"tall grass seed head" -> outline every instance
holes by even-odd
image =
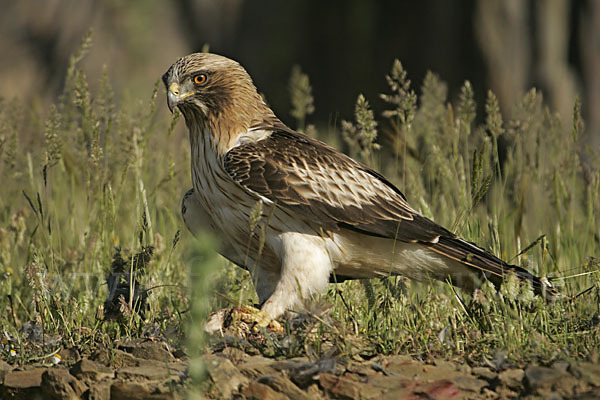
[[[502,284],[500,289],[500,293],[504,298],[506,300],[512,301],[516,300],[519,294],[520,289],[519,280],[514,273],[510,273],[505,278]]]

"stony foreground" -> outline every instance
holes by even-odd
[[[472,368],[452,362],[438,361],[431,365],[416,361],[406,356],[378,357],[368,362],[346,363],[333,359],[310,362],[305,359],[276,361],[258,356],[248,357],[240,356],[236,350],[227,355],[221,354],[206,356],[210,377],[214,383],[212,396],[228,398],[233,397],[267,400],[274,399],[450,399],[543,398],[561,398],[600,399],[600,365],[588,363],[571,364],[560,362],[550,367],[530,366],[525,369],[513,368],[499,372],[487,367]]]
[[[454,362],[434,360],[430,363],[419,362],[407,356],[379,356],[367,361],[347,361],[337,358],[330,358],[313,361],[303,358],[276,360],[256,355],[251,356],[238,349],[229,347],[220,352],[203,356],[210,380],[203,385],[206,398],[261,399],[438,399],[555,398],[600,399],[600,364],[585,362],[557,362],[550,366],[537,366],[497,368],[492,361],[486,366],[472,368],[458,361]],[[190,385],[187,370],[187,361],[184,355],[171,350],[162,342],[145,341],[121,346],[119,350],[103,350],[81,360],[75,352],[64,351],[60,364],[14,368],[4,361],[0,362],[0,399],[69,399],[73,398],[96,399],[174,399],[185,398]]]
[[[148,341],[121,346],[121,350],[99,350],[88,358],[79,359],[75,351],[63,351],[60,363],[49,366],[29,366],[22,368],[13,368],[3,360],[0,365],[0,399],[71,399],[75,398],[94,399],[174,399],[181,398],[187,374],[187,363],[183,360],[175,357],[164,343]]]

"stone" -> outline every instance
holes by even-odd
[[[306,390],[306,392],[310,399],[315,400],[325,399],[325,398],[322,392],[319,388],[318,384],[314,384],[310,385]]]
[[[518,390],[520,391],[520,389],[513,389],[503,385],[497,385],[499,386],[495,387],[493,393],[495,394],[495,398],[504,399],[517,399],[519,394],[517,391]],[[484,388],[484,392],[484,393],[488,393],[485,390]]]
[[[110,400],[173,400],[180,399],[180,395],[175,392],[161,392],[157,387],[155,383],[149,382],[114,382],[110,388]]]
[[[357,384],[349,380],[338,377],[334,375],[328,374],[321,374],[319,378],[319,382],[322,389],[335,398],[348,399],[358,399],[360,391]]]
[[[140,343],[134,342],[125,344],[121,346],[126,352],[137,358],[145,360],[155,360],[165,362],[171,362],[175,359],[168,349],[167,344],[163,342],[153,341],[146,341]]]
[[[439,366],[427,365],[422,367],[422,372],[420,371],[415,374],[418,379],[426,380],[431,381],[437,381],[445,379],[451,380],[453,378],[462,375],[459,371],[458,372],[453,364],[448,362],[449,363],[440,364]]]
[[[461,373],[470,375],[472,373],[472,369],[469,365],[465,364],[459,364],[457,371],[461,372]]]
[[[3,384],[6,374],[13,369],[13,367],[2,359],[0,359],[0,385]]]
[[[383,392],[383,390],[370,384],[358,382],[345,378],[326,373],[322,373],[319,377],[319,383],[322,389],[328,393],[332,398],[347,399],[373,399],[380,398]]]
[[[570,365],[571,364],[567,361],[557,361],[553,363],[552,368],[555,369],[560,370],[564,372],[567,372],[568,369]]]
[[[481,377],[488,380],[492,380],[496,378],[498,375],[497,373],[486,367],[473,367],[471,371],[473,374]]]
[[[117,368],[121,368],[129,366],[136,366],[139,364],[139,360],[134,357],[133,355],[121,350],[115,349],[101,349],[92,354],[90,359],[108,367]]]
[[[184,379],[188,374],[188,363],[184,362],[171,362],[173,363],[164,364],[163,366],[168,369],[171,375],[175,375],[181,377],[179,378]]]
[[[530,388],[551,387],[558,380],[566,376],[566,373],[560,370],[546,367],[538,366],[529,366],[525,371],[525,375],[528,384]]]
[[[40,387],[41,383],[41,377],[46,368],[37,368],[33,369],[16,371],[14,370],[7,372],[4,380],[4,384],[0,386],[0,399],[32,399],[43,398]]]
[[[110,400],[111,390],[111,382],[102,382],[100,383],[94,383],[89,386],[87,400]]]
[[[544,400],[564,400],[564,398],[558,393],[549,391],[546,391],[541,393],[540,394]]]
[[[171,370],[174,370],[180,372],[184,372],[188,370],[188,362],[184,361],[178,361],[167,364],[166,363],[166,367]]]
[[[497,399],[500,397],[498,393],[488,388],[483,388],[481,396],[481,398],[486,399],[492,400]],[[500,386],[496,389],[503,390],[508,390],[506,387]],[[504,396],[507,397],[509,396]]]
[[[437,367],[442,368],[449,371],[456,371],[457,367],[455,363],[448,361],[440,359],[435,359],[433,364]]]
[[[129,381],[153,381],[164,380],[175,376],[167,368],[156,366],[148,365],[143,366],[133,367],[126,367],[116,371],[116,378],[120,380]]]
[[[427,365],[413,360],[409,357],[403,356],[397,356],[389,358],[385,363],[380,363],[388,373],[396,375],[400,379],[415,379],[435,381],[442,379],[450,379],[461,374],[456,368],[455,364],[448,362],[438,361],[438,365]]]
[[[453,382],[446,379],[442,379],[434,382],[427,382],[416,380],[404,383],[402,387],[385,393],[381,398],[386,400],[399,399],[418,399],[422,398],[429,399],[459,399],[463,396],[460,391]]]
[[[253,356],[247,358],[237,366],[244,375],[254,379],[264,375],[272,375],[277,373],[277,370],[273,366],[273,360],[260,356]]]
[[[423,365],[415,362],[411,357],[407,356],[400,355],[398,356],[376,358],[372,364],[376,363],[384,369],[388,373],[410,378],[411,372],[418,364],[421,369]]]
[[[416,362],[412,357],[405,355],[396,355],[392,356],[378,356],[371,360],[373,362],[379,363],[385,368],[389,368],[389,366],[393,364],[398,365],[408,364]]]
[[[584,380],[589,384],[595,386],[600,386],[600,365],[586,362],[582,362],[571,366],[570,370],[573,374],[575,376]]]
[[[379,363],[374,362],[369,365],[359,364],[354,364],[356,363],[351,364],[347,367],[347,371],[364,376],[372,375],[375,373],[380,373],[386,376],[394,374],[389,372]]]
[[[577,397],[574,397],[575,399],[580,400],[596,400],[600,399],[600,392],[597,390],[592,390],[580,393]]]
[[[44,393],[55,399],[67,399],[80,398],[83,393],[87,390],[87,386],[71,375],[67,369],[61,368],[50,368],[42,374],[41,389]]]
[[[538,388],[536,388],[536,392],[544,397],[544,393],[554,393],[559,395],[560,397],[569,399],[574,397],[576,393],[583,391],[586,386],[585,382],[574,377],[575,376],[565,373],[551,384]]]
[[[87,359],[82,359],[73,366],[70,371],[72,375],[73,375],[89,386],[94,383],[102,381],[106,379],[112,379],[115,375],[114,371],[99,364],[91,360]]]
[[[386,375],[374,375],[367,378],[367,383],[385,390],[391,390],[404,387],[406,383],[411,381],[408,379],[400,379],[396,376],[392,375],[384,376]]]
[[[13,370],[7,373],[4,380],[4,386],[9,389],[25,389],[37,387],[41,386],[42,379],[42,375],[46,370],[46,368],[34,368],[34,369],[18,371]]]
[[[221,354],[226,358],[230,360],[235,365],[240,364],[238,363],[248,358],[249,356],[246,352],[238,348],[234,347],[227,347],[221,351]]]
[[[339,375],[345,371],[345,368],[334,358],[325,358],[312,362],[305,358],[297,358],[273,363],[272,367],[279,371],[284,371],[285,375],[291,379],[295,384],[301,388],[305,388],[315,383],[321,373],[326,373],[334,375]]]
[[[268,375],[262,377],[257,380],[257,382],[267,385],[277,392],[281,393],[291,399],[298,400],[310,400],[310,397],[303,391],[299,388],[290,380],[281,376],[275,375]]]
[[[248,378],[243,375],[228,359],[212,355],[204,356],[205,365],[207,369],[208,373],[216,388],[220,393],[223,398],[231,398],[233,394],[237,392],[240,388],[249,384]]]
[[[110,390],[110,400],[140,400],[147,399],[151,398],[151,392],[147,385],[139,382],[116,382],[111,385]]]
[[[459,376],[452,378],[452,382],[460,389],[477,393],[480,393],[483,387],[487,386],[489,384],[485,380],[479,379],[469,376]]]
[[[252,382],[244,389],[242,393],[247,399],[264,400],[286,400],[289,398],[282,394],[277,392],[270,387],[264,384],[256,382]]]
[[[521,369],[509,369],[501,372],[498,376],[499,380],[508,387],[513,388],[521,387],[524,376],[524,371]]]
[[[457,386],[450,381],[445,379],[440,380],[436,381],[423,385],[423,388],[415,393],[424,393],[426,396],[426,398],[435,399],[446,399],[459,398],[461,397],[461,393]]]

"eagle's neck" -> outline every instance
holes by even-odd
[[[214,126],[207,121],[200,113],[190,112],[186,109],[182,109],[189,135],[189,139],[192,152],[192,161],[197,157],[207,158],[205,157],[213,158],[217,157],[221,152],[219,146],[219,137],[223,135],[223,133],[216,131]]]
[[[198,146],[200,154],[210,150],[218,159],[222,159],[230,149],[241,144],[262,139],[275,130],[288,129],[275,115],[271,109],[259,97],[253,107],[225,109],[211,112],[206,116],[189,109],[182,109],[188,129],[191,147]],[[256,133],[259,131],[264,133]]]
[[[214,139],[213,133],[209,131],[206,125],[193,120],[191,121],[186,117],[186,124],[188,125],[191,155],[191,168],[192,182],[196,193],[199,197],[202,205],[209,214],[212,214],[218,207],[226,185],[223,183],[227,181],[227,174],[223,167],[222,159],[219,155],[217,149],[218,144]]]

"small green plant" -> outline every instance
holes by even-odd
[[[302,72],[300,66],[295,65],[292,70],[292,71],[289,83],[289,89],[292,106],[290,113],[296,120],[296,129],[309,134],[314,131],[314,126],[306,125],[306,118],[314,112],[314,99],[312,93],[312,88],[308,77],[309,76]]]
[[[91,47],[91,33],[84,38],[79,51],[71,58],[62,95],[46,114],[30,109],[33,118],[26,120],[22,116],[26,106],[14,101],[1,100],[3,105],[0,112],[0,172],[3,184],[3,194],[0,199],[0,212],[5,223],[0,226],[0,285],[2,309],[0,320],[10,339],[5,351],[16,350],[18,363],[38,362],[62,347],[77,345],[84,354],[99,346],[113,345],[123,337],[142,337],[151,325],[165,332],[185,323],[188,308],[186,255],[174,247],[179,240],[180,219],[175,205],[185,186],[189,165],[169,137],[173,132],[177,116],[170,120],[157,117],[158,83],[148,102],[122,101],[131,107],[118,107],[105,70],[97,91],[93,92],[79,64]],[[139,287],[110,305],[128,306],[130,318],[114,322],[104,318],[110,311],[104,307],[108,289],[105,278],[111,266],[116,246],[128,253],[140,253],[152,247],[152,262],[144,264],[144,274],[131,274],[125,266],[122,272],[130,278],[119,283]],[[23,345],[20,331],[26,325],[44,333],[35,346]],[[171,247],[165,245],[163,238],[178,238]],[[183,342],[183,335],[169,335],[173,341]],[[143,296],[144,313],[135,312]]]
[[[380,145],[374,142],[377,138],[377,122],[375,121],[373,112],[370,108],[368,102],[361,93],[357,98],[354,115],[355,113],[356,124],[343,120],[341,124],[341,130],[342,136],[349,147],[350,156],[358,157],[368,164],[373,162],[372,158],[375,151],[379,149]]]

